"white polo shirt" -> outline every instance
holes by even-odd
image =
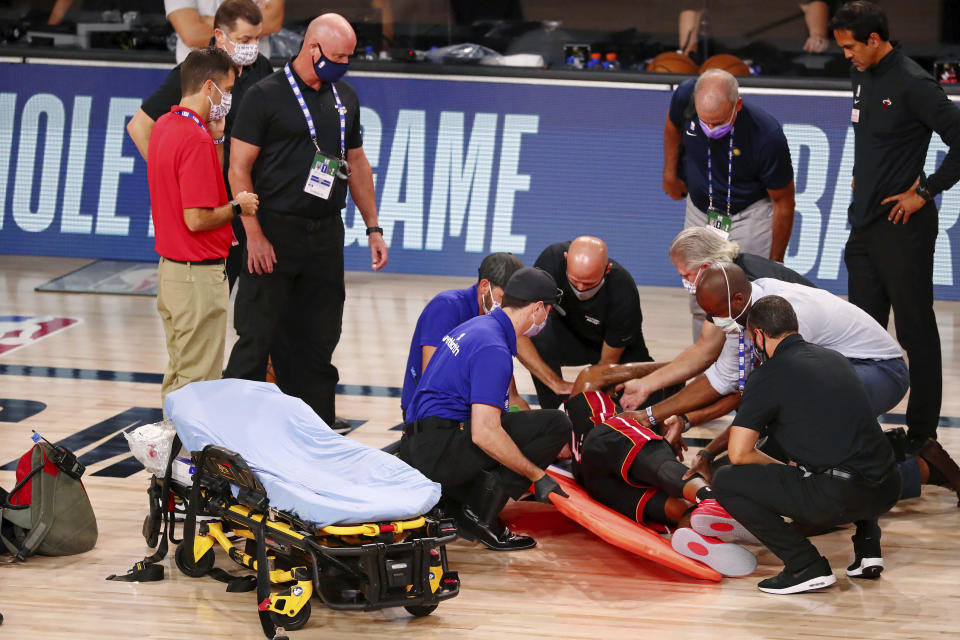
[[[751,302],[769,295],[778,295],[790,302],[796,312],[800,334],[807,342],[832,349],[851,359],[886,360],[903,357],[902,350],[896,340],[868,314],[860,308],[825,290],[768,278],[761,278],[752,282]],[[738,335],[734,333],[726,336],[724,347],[716,362],[708,368],[705,374],[710,384],[718,393],[725,395],[736,391],[739,377],[738,368],[739,358]],[[752,344],[749,334],[745,339],[747,376],[751,371],[750,352]]]

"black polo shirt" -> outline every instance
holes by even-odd
[[[838,467],[859,473],[871,479],[879,479],[895,461],[893,451],[873,413],[865,390],[847,358],[835,351],[806,342],[798,333],[784,338],[768,362],[756,368],[748,378],[737,414],[732,424],[771,436],[792,460],[814,471]]]
[[[611,260],[612,267],[605,277],[605,283],[592,299],[581,301],[575,295],[566,274],[567,263],[564,254],[570,246],[570,241],[552,244],[542,251],[534,265],[548,272],[558,284],[563,292],[562,300],[553,307],[550,322],[561,321],[586,342],[599,346],[603,341],[613,348],[625,348],[631,344],[643,344],[641,307],[636,284],[630,274],[615,261]]]
[[[816,287],[813,283],[795,271],[780,263],[761,256],[751,254],[741,253],[734,258],[733,262],[742,268],[747,278],[751,281],[761,278],[773,278],[778,280],[800,284],[812,287]]]
[[[282,68],[250,89],[234,124],[233,137],[260,148],[253,170],[253,183],[260,202],[260,211],[310,218],[338,216],[345,205],[348,181],[337,178],[329,199],[321,199],[303,191],[316,153],[304,114]],[[313,120],[321,152],[338,159],[340,155],[340,122],[333,93],[328,82],[315,91],[293,73]],[[353,87],[341,80],[335,84],[345,110],[346,128],[345,146],[348,151],[362,146],[358,99]]]
[[[923,172],[932,131],[936,131],[950,149],[939,169],[928,178],[928,187],[933,196],[953,186],[960,178],[960,108],[948,98],[942,88],[930,74],[898,49],[894,49],[880,60],[878,64],[864,71],[852,70],[853,102],[851,118],[855,132],[854,196],[848,211],[851,227],[859,228],[889,215],[892,204],[880,205],[882,199],[908,190]]]
[[[268,59],[260,53],[252,64],[242,68],[242,72],[237,76],[232,92],[232,104],[230,112],[226,115],[223,170],[226,178],[229,162],[229,144],[234,120],[245,95],[249,88],[262,79],[273,73],[273,68]],[[155,121],[164,114],[168,113],[173,105],[179,104],[182,97],[181,84],[181,65],[177,65],[167,76],[158,89],[142,103],[141,108],[151,119]],[[229,182],[227,188],[229,193]]]
[[[767,191],[787,187],[793,180],[793,168],[788,144],[780,124],[774,117],[759,107],[745,101],[734,123],[731,198],[731,212],[736,214],[759,200],[769,197]],[[672,97],[668,115],[671,121],[680,131],[682,153],[678,163],[678,173],[684,179],[693,204],[702,211],[708,210],[707,150],[710,149],[712,157],[712,176],[715,208],[725,213],[729,171],[730,135],[714,140],[707,138],[699,125],[699,119],[692,104],[695,78],[680,84]]]

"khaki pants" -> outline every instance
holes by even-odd
[[[732,224],[729,240],[739,243],[740,253],[754,254],[768,259],[772,244],[772,230],[773,204],[771,198],[764,198],[752,204],[732,217]],[[686,203],[685,221],[684,228],[707,225],[708,215],[696,207],[688,196]],[[692,318],[692,334],[694,343],[698,341],[706,314],[698,305],[694,296],[691,296],[690,303]]]
[[[220,379],[223,364],[229,291],[224,264],[208,265],[182,264],[161,258],[158,267],[158,285],[157,308],[163,324],[169,358],[161,389],[162,400],[168,393],[195,381]]]

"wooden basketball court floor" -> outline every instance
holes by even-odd
[[[716,584],[694,580],[614,548],[560,516],[551,506],[527,503],[508,506],[508,515],[540,542],[534,550],[510,553],[490,552],[477,544],[458,541],[449,546],[450,564],[462,576],[462,593],[426,618],[414,619],[401,609],[368,613],[332,611],[316,604],[308,625],[290,638],[392,637],[447,638],[905,638],[960,637],[960,555],[957,551],[960,516],[955,495],[939,487],[925,487],[923,497],[903,502],[881,520],[886,569],[879,581],[852,581],[842,573],[852,554],[849,528],[813,539],[837,573],[839,583],[825,592],[779,597],[758,592],[755,583],[781,569],[770,552],[754,546],[760,564],[753,575]],[[96,549],[83,555],[61,558],[36,557],[23,564],[0,564],[0,637],[20,639],[262,638],[251,593],[225,593],[223,583],[181,575],[168,555],[165,581],[143,584],[104,581],[107,575],[124,572],[147,552],[140,531],[146,508],[147,473],[130,466],[120,429],[155,420],[160,408],[159,379],[167,358],[154,298],[134,296],[36,293],[34,287],[89,262],[77,259],[0,256],[0,315],[67,317],[81,321],[46,338],[0,355],[0,466],[15,460],[30,446],[31,428],[53,441],[68,439],[89,464],[84,479],[99,521],[100,537]],[[349,272],[342,341],[335,357],[345,392],[338,397],[338,415],[363,422],[349,437],[379,448],[396,439],[400,413],[397,393],[413,327],[423,304],[439,290],[471,284],[469,279]],[[677,288],[640,287],[645,336],[652,355],[669,359],[690,341],[686,292]],[[944,395],[941,443],[960,457],[960,353],[960,302],[938,302],[937,310],[944,355]],[[708,438],[726,424],[728,418],[690,432],[689,436]],[[533,393],[529,375],[517,364],[520,392]],[[0,485],[10,489],[15,474],[0,470]],[[231,570],[235,566],[220,553],[216,565]],[[903,416],[903,403],[893,413]]]

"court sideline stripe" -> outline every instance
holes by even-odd
[[[54,367],[8,364],[0,364],[0,375],[49,378],[54,378],[161,384],[164,374],[154,373]],[[371,397],[400,398],[403,390],[399,387],[370,385],[338,384],[336,391],[338,395]],[[886,424],[906,425],[905,413],[886,413],[879,418],[880,422]],[[960,428],[960,418],[941,415],[938,426],[948,428]],[[536,402],[536,396],[526,395],[523,397],[529,402]]]

